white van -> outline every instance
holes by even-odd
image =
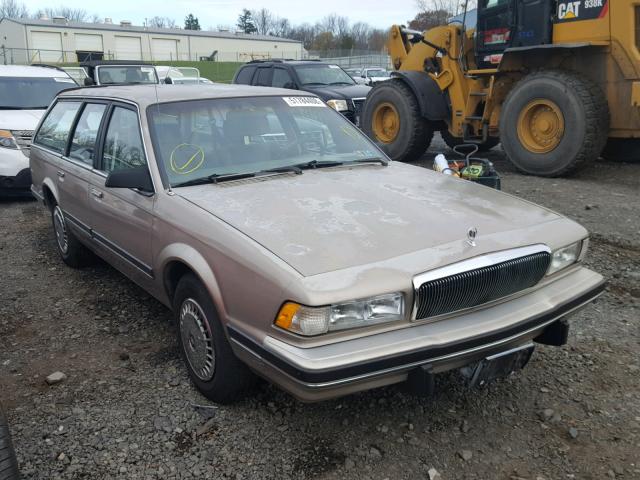
[[[0,196],[29,193],[31,184],[31,177],[29,167],[29,149],[34,131],[44,113],[53,99],[61,90],[77,86],[75,82],[65,71],[52,67],[30,66],[0,66]]]

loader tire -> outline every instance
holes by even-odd
[[[604,149],[609,129],[609,111],[606,99],[600,88],[593,82],[574,73],[560,70],[541,70],[528,75],[518,82],[508,95],[502,107],[500,122],[500,138],[503,149],[512,163],[523,173],[547,177],[556,177],[570,174],[595,161]]]
[[[0,407],[0,480],[17,480],[20,478],[18,470],[18,466],[14,450],[9,431],[9,428],[1,406]]]
[[[451,134],[448,130],[443,130],[440,132],[442,138],[446,145],[452,149],[457,146],[465,143],[462,138],[456,137]],[[476,144],[478,147],[478,151],[484,152],[490,150],[501,142],[498,137],[489,137],[485,143]]]
[[[392,159],[405,162],[409,162],[417,160],[422,156],[429,146],[433,137],[433,129],[430,124],[421,114],[418,102],[410,88],[401,79],[394,79],[376,84],[369,93],[364,106],[361,123],[364,132]]]
[[[630,163],[640,163],[640,139],[609,138],[605,147],[602,153],[602,157],[608,161]]]

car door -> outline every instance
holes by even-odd
[[[69,156],[69,140],[73,133],[77,118],[82,116],[83,102],[75,100],[71,101],[57,101],[44,120],[34,140],[35,148],[42,149],[42,154],[38,156],[46,161],[46,176],[55,180],[58,196],[57,201],[62,211],[66,224],[79,236],[89,238],[88,222],[91,214],[88,199],[88,186],[93,166],[93,159],[85,161]]]
[[[138,113],[136,107],[126,104],[113,103],[111,107],[101,135],[100,150],[100,157],[96,171],[89,185],[89,197],[92,210],[92,236],[103,254],[117,268],[145,287],[151,286],[154,275],[152,264],[151,241],[153,221],[154,195],[133,189],[104,187],[107,176],[114,171],[148,165],[140,129]]]

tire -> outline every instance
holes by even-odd
[[[455,137],[447,130],[443,130],[440,132],[443,140],[447,145],[448,147],[452,149],[457,146],[465,143],[462,138]],[[497,137],[489,137],[485,143],[476,144],[478,147],[478,151],[482,152],[491,150],[492,148],[496,146],[500,143],[500,139]]]
[[[88,264],[91,254],[86,247],[82,244],[68,227],[63,211],[58,205],[54,203],[51,209],[53,231],[56,242],[56,248],[64,263],[73,268],[80,268]]]
[[[542,70],[528,75],[518,82],[508,95],[502,107],[500,122],[500,138],[503,149],[512,163],[523,173],[548,177],[557,177],[572,173],[596,160],[605,146],[609,129],[609,111],[605,96],[599,87],[593,82],[574,73],[560,70]],[[519,132],[519,122],[529,106],[537,102],[545,102],[560,112],[565,127],[550,142],[554,145],[550,151],[538,152],[526,147]],[[528,130],[521,125],[521,132]]]
[[[631,163],[640,163],[640,139],[609,138],[605,147],[602,153],[602,157],[609,161]]]
[[[16,458],[14,449],[10,435],[8,423],[0,406],[0,480],[17,480],[20,478],[18,470],[18,464]]]
[[[361,124],[364,132],[392,159],[405,162],[415,161],[421,157],[429,146],[433,137],[433,129],[428,121],[421,116],[419,105],[412,91],[402,80],[392,79],[375,85],[367,96],[362,115]],[[373,123],[376,110],[386,104],[391,105],[396,111],[399,122],[396,135],[385,139],[379,138],[374,131]]]
[[[232,403],[243,397],[255,384],[256,378],[249,368],[234,355],[209,293],[200,280],[192,274],[186,274],[179,280],[174,297],[174,307],[178,344],[193,383],[204,396],[217,403],[224,404]]]

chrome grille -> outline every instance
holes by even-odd
[[[28,157],[29,155],[31,143],[34,131],[24,130],[15,130],[11,132],[24,155]]]
[[[546,251],[542,251],[475,269],[461,272],[423,282],[416,290],[416,302],[415,319],[425,319],[481,305],[502,298],[506,297],[536,285],[544,276],[550,263],[550,254]]]
[[[367,98],[353,98],[352,100],[356,117],[360,116],[362,112],[362,108],[366,99]]]

